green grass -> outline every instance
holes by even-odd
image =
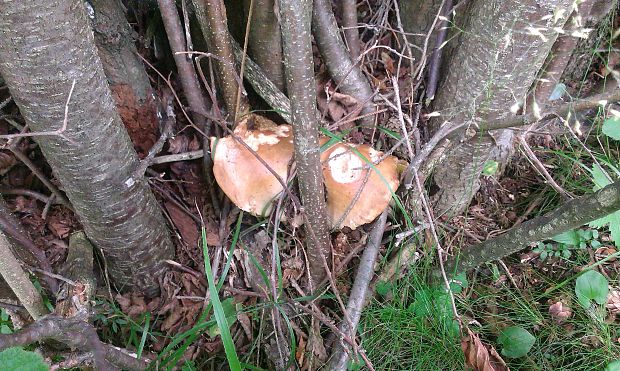
[[[445,307],[439,308],[422,300],[422,304],[416,303],[416,294],[418,299],[429,293],[429,287],[421,278],[420,271],[414,267],[406,277],[395,282],[391,287],[390,297],[383,300],[374,300],[364,311],[359,330],[362,340],[362,344],[374,366],[378,370],[460,370],[464,368],[464,360],[460,346],[460,337],[442,317],[433,315],[437,310],[444,311]],[[424,314],[427,308],[429,316]]]

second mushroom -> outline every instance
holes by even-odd
[[[262,125],[252,130],[248,130],[245,124],[239,125],[233,135],[219,139],[212,138],[215,178],[224,193],[241,209],[255,215],[266,216],[271,210],[273,202],[283,190],[282,183],[273,175],[274,171],[286,183],[287,171],[293,156],[293,131],[290,125],[265,124],[264,120]],[[339,142],[322,149],[321,159],[326,190],[328,217],[333,229],[348,227],[352,229],[372,221],[388,206],[392,196],[399,184],[398,159],[393,156],[385,156],[380,152],[365,144],[357,145]],[[321,138],[321,145],[328,143],[328,138]]]

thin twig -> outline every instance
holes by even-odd
[[[533,151],[523,136],[519,134],[518,139],[528,157],[532,162],[535,168],[539,170],[550,186],[556,190],[565,200],[574,198],[574,196],[565,190],[560,186],[557,183],[549,173]]]
[[[63,134],[66,130],[68,123],[69,105],[76,83],[75,78],[72,83],[64,109],[64,117],[62,126],[59,130],[37,132],[14,134],[0,135],[0,139],[8,139],[28,137],[45,136],[59,136],[64,139],[73,144],[77,144],[74,141],[67,137]]]
[[[374,268],[381,244],[381,240],[384,232],[388,213],[388,209],[385,209],[373,226],[368,243],[360,260],[355,280],[352,287],[346,311],[351,319],[351,323],[344,321],[339,325],[343,333],[349,333],[352,339],[354,338],[364,304],[365,304],[369,285],[374,274]],[[338,342],[332,352],[332,359],[330,365],[330,370],[346,370],[348,355],[344,350],[342,342]]]

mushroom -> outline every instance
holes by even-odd
[[[215,178],[223,192],[229,197],[231,201],[241,209],[254,215],[265,216],[269,214],[275,197],[283,191],[282,185],[278,180],[257,157],[238,141],[241,140],[261,157],[263,161],[286,182],[287,169],[293,155],[293,148],[292,127],[288,125],[262,124],[257,130],[247,130],[245,122],[238,125],[234,132],[235,138],[231,136],[219,139],[211,138],[214,165],[213,170]]]
[[[367,145],[355,145],[339,143],[330,147],[321,154],[325,187],[327,192],[327,204],[328,216],[334,229],[339,229],[343,227],[354,229],[361,225],[371,222],[387,208],[390,201],[399,184],[398,158],[392,156],[388,156],[378,163],[384,154]]]
[[[225,194],[241,209],[254,215],[265,216],[270,213],[274,199],[283,191],[282,183],[266,168],[265,163],[285,181],[288,167],[293,155],[293,147],[292,127],[288,125],[278,125],[260,120],[256,129],[248,131],[245,121],[235,129],[234,135],[219,139],[211,138],[214,163],[213,170],[216,181]],[[372,221],[388,206],[393,193],[399,185],[398,160],[391,155],[379,162],[383,154],[367,145],[354,145],[342,143],[335,143],[322,152],[321,157],[327,200],[328,217],[333,228],[349,227],[353,229]],[[328,138],[322,137],[320,140],[321,146],[328,142]],[[242,141],[256,153],[250,151],[239,141]],[[258,160],[255,155],[259,155],[265,164]]]

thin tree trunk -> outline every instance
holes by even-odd
[[[282,41],[275,0],[244,0],[245,8],[248,9],[252,3],[250,30],[248,45],[248,53],[253,60],[259,65],[267,77],[280,91],[285,92],[284,66],[282,52]]]
[[[140,155],[146,155],[158,138],[158,122],[156,116],[153,91],[143,63],[138,55],[133,36],[133,31],[128,22],[120,0],[91,0],[94,11],[92,22],[97,49],[119,113],[131,139]]]
[[[458,273],[475,267],[485,262],[499,259],[519,251],[530,244],[547,239],[567,231],[571,230],[620,210],[620,181],[609,185],[594,193],[571,200],[551,212],[523,223],[518,226],[499,236],[470,247],[458,256],[448,261],[445,266],[448,274]]]
[[[0,275],[11,288],[21,303],[32,317],[36,320],[48,313],[43,303],[41,296],[38,292],[21,266],[11,249],[9,241],[5,235],[0,230]]]
[[[196,12],[196,16],[204,37],[207,43],[208,50],[217,57],[213,62],[216,68],[217,74],[217,79],[220,88],[219,91],[223,100],[226,109],[234,122],[249,112],[249,108],[247,98],[242,94],[238,97],[238,92],[244,90],[239,81],[233,50],[232,43],[227,24],[226,11],[223,0],[193,0],[193,4]]]
[[[455,51],[446,60],[449,64],[433,107],[441,112],[441,116],[432,122],[436,129],[445,121],[460,123],[468,122],[476,126],[507,118],[511,113],[510,108],[523,101],[558,34],[553,28],[563,26],[573,2],[569,0],[556,0],[539,3],[532,1],[473,0],[463,14],[455,20],[461,33],[455,41]],[[454,137],[450,139],[464,142],[450,149],[436,169],[434,179],[439,189],[435,209],[438,214],[458,214],[467,207],[480,186],[479,178],[485,162],[491,159],[503,164],[513,152],[512,132],[504,130],[468,138]],[[537,35],[528,28],[535,24],[543,36]],[[544,17],[550,14],[565,14],[562,18]]]
[[[245,70],[244,77],[251,85],[259,96],[284,119],[287,123],[292,124],[292,120],[290,110],[290,101],[286,95],[268,78],[262,69],[252,60],[246,55],[245,56],[241,47],[235,42],[233,41],[235,56],[238,62],[245,58],[246,67]]]
[[[363,105],[362,114],[370,114],[375,111],[375,106],[373,102],[373,90],[370,84],[359,68],[351,58],[343,41],[331,7],[331,2],[327,0],[314,0],[314,5],[312,19],[312,27],[315,40],[327,66],[331,76],[337,84],[342,92],[355,98],[359,104]],[[364,120],[369,124],[373,123],[375,117],[370,117]]]
[[[37,140],[45,156],[72,203],[89,238],[102,252],[107,261],[108,272],[120,289],[142,289],[153,295],[158,289],[157,278],[167,269],[164,260],[173,257],[173,247],[169,233],[155,199],[145,181],[132,182],[132,174],[138,166],[138,159],[117,112],[96,49],[83,2],[79,0],[41,0],[34,6],[28,2],[5,0],[0,3],[0,11],[4,15],[0,23],[0,70],[8,85],[12,95],[33,132],[54,130],[62,128],[68,94],[75,80],[75,89],[68,106],[67,126],[62,135],[40,136]]]
[[[307,235],[307,247],[311,284],[312,290],[325,276],[324,263],[328,256],[330,245],[329,229],[326,214],[322,169],[320,162],[320,151],[317,116],[310,22],[312,13],[312,0],[280,0],[280,14],[287,86],[290,99],[293,125],[295,156],[300,191],[304,210]]]
[[[357,0],[343,0],[341,3],[343,28],[345,37],[351,58],[355,60],[359,57],[361,48],[358,28],[357,7]]]

